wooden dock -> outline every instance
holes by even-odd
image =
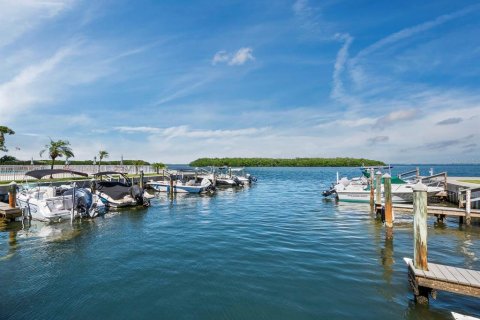
[[[480,297],[480,272],[475,270],[466,269],[448,266],[428,262],[428,271],[415,268],[412,259],[404,258],[405,262],[407,263],[409,275],[409,281],[414,293],[416,297],[425,293],[425,289],[430,290],[441,290],[469,296]],[[435,293],[432,294],[435,298]]]
[[[13,220],[17,217],[21,217],[22,215],[21,209],[19,208],[11,208],[8,204],[1,202],[0,203],[0,217],[6,218],[8,220]]]
[[[427,206],[427,213],[433,215],[453,216],[458,217],[466,217],[466,210],[461,208],[452,207],[432,206]],[[409,204],[394,204],[393,207],[394,211],[399,212],[404,212],[413,213],[413,205]],[[471,217],[476,218],[480,218],[480,209],[471,209],[471,214],[470,212]]]

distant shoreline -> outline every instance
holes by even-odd
[[[350,167],[373,166],[385,166],[386,164],[382,161],[360,158],[294,158],[290,159],[280,158],[200,158],[188,164],[193,167],[197,167],[214,166],[218,167],[222,166],[245,167]]]

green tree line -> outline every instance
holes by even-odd
[[[195,167],[213,166],[254,167],[345,167],[372,166],[385,165],[385,163],[381,161],[361,158],[340,158],[299,158],[287,159],[265,158],[200,158],[190,163],[190,166]]]

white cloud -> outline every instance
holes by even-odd
[[[38,89],[48,82],[47,78],[49,73],[53,72],[66,58],[72,55],[74,50],[72,46],[67,46],[60,49],[50,57],[35,64],[25,67],[15,76],[10,80],[4,83],[0,84],[0,118],[5,121],[11,118],[36,104],[52,100],[43,90]]]
[[[357,58],[367,55],[382,48],[383,47],[394,43],[417,34],[428,30],[443,24],[447,22],[463,16],[472,12],[479,9],[480,5],[472,5],[461,10],[454,12],[450,14],[441,15],[434,19],[414,26],[403,29],[388,36],[378,41],[364,49],[358,53]]]
[[[374,127],[383,128],[397,122],[400,122],[412,120],[418,118],[421,113],[418,110],[414,109],[406,109],[404,110],[392,111],[386,115],[379,118],[377,120],[374,125]]]
[[[1,23],[0,34],[0,47],[4,46],[12,42],[25,33],[33,29],[46,20],[51,19],[74,6],[75,0],[69,0],[2,0],[0,3]]]
[[[229,65],[242,65],[249,60],[254,60],[253,53],[252,55],[253,50],[250,48],[246,47],[244,48],[240,48],[233,56],[229,62]]]
[[[188,125],[183,125],[179,126],[176,126],[165,128],[142,126],[137,127],[133,126],[126,126],[114,127],[114,130],[126,133],[144,133],[156,135],[164,137],[168,139],[179,138],[227,138],[243,136],[250,136],[267,131],[270,128],[247,128],[231,130],[201,130],[195,129],[191,130]]]
[[[253,49],[249,47],[243,47],[238,50],[234,53],[228,53],[227,51],[223,50],[217,52],[212,59],[212,65],[216,65],[220,63],[226,63],[229,65],[241,65],[245,64],[248,60],[255,60],[253,53]]]
[[[215,65],[218,63],[228,62],[229,58],[230,60],[230,55],[224,50],[220,50],[222,51],[218,51],[214,56],[212,60],[212,64]]]

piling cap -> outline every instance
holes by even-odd
[[[413,191],[427,191],[427,186],[422,183],[420,181],[416,183],[413,187]]]
[[[14,186],[18,184],[14,181],[11,181],[9,184],[9,186]]]
[[[385,173],[383,176],[383,178],[391,178],[391,175],[389,173]]]
[[[381,175],[381,173],[382,172],[378,171],[377,170],[376,175]]]

